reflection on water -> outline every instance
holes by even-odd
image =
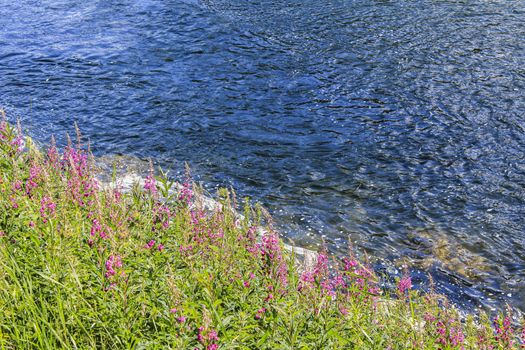
[[[525,4],[521,1],[368,1],[252,0],[188,1],[153,0],[130,3],[119,1],[0,1],[0,104],[22,119],[32,135],[42,140],[71,131],[74,119],[93,142],[97,155],[116,153],[152,158],[166,167],[180,168],[185,160],[209,186],[231,184],[243,195],[251,195],[269,207],[289,238],[306,245],[319,243],[322,237],[333,250],[345,251],[349,236],[355,246],[379,259],[378,269],[403,256],[409,257],[424,277],[430,271],[440,288],[461,302],[497,306],[508,300],[525,310],[525,160]]]

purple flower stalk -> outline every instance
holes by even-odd
[[[51,216],[55,213],[56,208],[56,204],[48,197],[44,197],[41,201],[40,213],[42,218],[44,222],[47,222],[47,218]]]
[[[144,189],[150,193],[154,196],[158,195],[157,194],[156,181],[153,175],[151,175],[151,174],[147,176],[145,180]]]
[[[403,276],[400,280],[397,286],[397,288],[400,294],[404,294],[403,295],[412,288],[412,284],[410,276]]]
[[[118,269],[122,268],[122,263],[121,258],[122,257],[118,256],[111,255],[108,259],[105,264],[106,271],[105,275],[108,279],[113,276],[116,275],[116,270],[114,269]]]

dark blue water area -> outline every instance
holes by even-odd
[[[397,275],[402,263],[410,264],[416,281],[426,285],[430,273],[438,287],[461,306],[499,308],[508,302],[524,310],[525,302],[525,1],[430,1],[256,0],[185,1],[163,0],[137,1],[12,1],[0,0],[0,104],[13,120],[19,116],[31,136],[46,142],[54,133],[62,144],[76,121],[97,155],[123,154],[152,159],[166,168],[178,169],[187,160],[197,178],[211,188],[218,185],[234,186],[240,196],[248,195],[268,207],[285,236],[300,245],[314,246],[324,240],[331,250],[343,255],[350,240],[355,249],[371,256],[378,270]]]

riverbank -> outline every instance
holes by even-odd
[[[393,294],[382,290],[372,269],[351,255],[338,260],[321,251],[312,264],[297,265],[293,251],[285,249],[263,209],[237,199],[231,191],[219,190],[216,205],[207,205],[200,189],[189,179],[179,186],[165,177],[146,176],[143,183],[135,182],[127,192],[117,178],[112,179],[113,186],[103,186],[97,179],[97,165],[80,141],[60,151],[52,145],[42,152],[23,138],[20,130],[2,122],[0,133],[0,207],[0,343],[3,348],[72,348],[285,349],[289,348],[320,349],[356,348],[361,349],[519,349],[524,339],[523,327],[514,325],[510,314],[490,320],[485,314],[464,316],[448,305],[445,297],[432,293],[422,294],[412,289],[408,275],[400,279]]]

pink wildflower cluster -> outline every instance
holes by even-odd
[[[219,340],[218,333],[213,329],[207,330],[202,326],[198,328],[197,333],[197,338],[198,342],[205,346],[206,350],[214,350],[218,349],[218,344],[217,344]]]
[[[495,331],[495,338],[498,343],[507,347],[510,348],[512,347],[514,342],[513,339],[513,331],[511,323],[511,318],[507,315],[502,319],[498,316],[494,319],[493,323]]]
[[[428,313],[425,313],[423,317],[425,321],[425,322],[430,323],[432,323],[436,321],[436,317],[433,315],[427,312]]]
[[[102,239],[107,239],[109,234],[109,228],[106,226],[103,227],[99,220],[93,218],[90,233],[91,238],[88,240],[88,244],[91,246],[94,244],[95,240]]]
[[[256,279],[255,278],[255,274],[252,272],[250,272],[248,279],[243,281],[243,284],[245,288],[249,288],[251,284],[250,285],[250,280]]]
[[[460,321],[454,318],[447,318],[437,317],[428,313],[424,314],[425,325],[430,331],[436,335],[436,343],[442,346],[447,348],[452,347],[457,348],[464,349],[465,337],[463,332],[462,325]]]
[[[38,186],[36,182],[40,174],[41,170],[42,169],[38,166],[31,166],[29,172],[29,177],[25,185],[26,194],[31,197],[32,190]]]
[[[261,319],[264,315],[266,311],[266,308],[263,307],[263,308],[258,309],[255,316],[253,317],[257,320]]]
[[[151,174],[147,176],[145,180],[144,189],[154,197],[156,197],[158,196],[158,192],[157,190],[155,177]]]
[[[322,295],[328,295],[335,299],[338,290],[342,290],[347,289],[348,285],[343,275],[335,273],[331,277],[328,261],[328,256],[324,253],[318,254],[316,263],[312,270],[303,272],[300,279],[299,290],[306,287],[308,288],[318,284],[321,288]]]
[[[449,333],[449,339],[452,346],[456,347],[461,346],[462,349],[464,349],[463,342],[464,344],[465,338],[465,337],[463,333],[462,328],[458,326],[459,327],[451,327]]]
[[[90,198],[97,192],[99,188],[97,180],[92,175],[89,166],[87,153],[82,150],[67,146],[63,154],[62,161],[62,169],[67,170],[68,178],[67,182],[68,190],[74,201],[83,207],[87,205],[91,205],[94,201]],[[54,158],[54,153],[50,155]]]
[[[191,182],[188,180],[183,183],[181,190],[180,190],[178,199],[184,203],[189,206],[193,197],[193,192]]]
[[[15,180],[12,186],[12,190],[15,191],[20,191],[22,187],[22,182],[20,180],[16,180],[16,182]]]
[[[403,275],[401,279],[399,281],[397,285],[397,289],[400,295],[401,295],[405,296],[408,291],[412,288],[412,284],[411,277],[407,275]]]
[[[330,269],[328,257],[325,253],[318,254],[316,263],[311,270],[305,271],[301,274],[298,288],[299,291],[307,292],[318,287],[320,288],[321,296],[329,296],[333,299],[338,299],[338,294],[344,298],[359,298],[365,302],[375,301],[380,290],[373,280],[373,271],[362,266],[354,258],[344,258],[341,272]],[[340,306],[340,311],[344,316],[349,312],[346,308]]]
[[[86,153],[80,149],[75,148],[70,146],[66,146],[62,158],[62,165],[63,169],[68,169],[79,177],[83,177],[89,174],[88,158]]]
[[[154,206],[153,211],[153,222],[154,230],[159,229],[169,229],[171,219],[175,217],[175,213],[171,211],[169,207],[165,205],[159,203]]]
[[[156,241],[154,240],[150,240],[145,246],[144,248],[147,249],[151,250],[155,247]],[[157,247],[156,249],[161,252],[162,251],[164,250],[164,245],[159,243],[158,245],[157,243]]]
[[[348,281],[347,285],[355,285],[359,291],[366,292],[373,294],[379,294],[379,289],[372,280],[373,278],[373,274],[372,269],[366,267],[361,265],[356,259],[352,257],[353,258],[343,258],[343,270],[347,277]]]
[[[328,259],[326,255],[322,253],[317,255],[317,260],[315,265],[311,271],[305,271],[301,274],[299,286],[299,290],[300,290],[306,287],[312,286],[316,283],[320,285],[328,274]]]
[[[121,188],[116,188],[115,190],[114,188],[113,195],[115,203],[120,203],[122,198],[122,193],[120,189]]]
[[[119,255],[110,255],[108,259],[106,260],[105,265],[105,276],[110,284],[105,290],[108,291],[110,290],[118,284],[120,278],[125,277],[125,273],[123,269],[123,266],[121,258]]]
[[[191,222],[192,223],[193,239],[196,243],[203,243],[205,236],[205,232],[211,229],[207,225],[205,218],[205,214],[203,210],[190,210]]]
[[[257,237],[256,233],[257,229],[255,226],[252,226],[247,230],[246,235],[239,235],[238,240],[244,242],[244,245],[247,251],[253,255],[255,257],[259,257],[260,245],[257,241]]]
[[[19,207],[18,203],[15,197],[10,197],[9,199],[11,203],[12,208],[14,209],[18,209]]]
[[[53,216],[55,212],[56,208],[56,204],[54,203],[50,197],[44,197],[41,199],[41,203],[40,212],[43,222],[46,223],[49,217]]]
[[[284,259],[277,234],[269,232],[262,235],[262,243],[260,247],[260,252],[266,271],[272,279],[277,280],[282,288],[286,287],[288,284],[288,267]]]
[[[206,220],[206,213],[202,210],[190,210],[191,219],[193,236],[192,239],[195,245],[200,245],[204,243],[210,245],[219,246],[224,236],[224,232],[222,228],[219,224],[222,220],[220,218],[222,214],[219,212],[215,213],[216,220],[210,221]]]
[[[52,165],[57,165],[59,160],[59,154],[54,142],[54,140],[53,138],[52,145],[47,151],[47,157],[46,162],[47,162]]]
[[[14,138],[11,138],[11,136],[8,132],[8,126],[2,113],[2,119],[0,122],[0,140],[4,141],[11,146],[10,153],[14,154],[23,151],[25,146],[22,131],[19,124],[18,129]]]
[[[175,315],[179,314],[179,316],[176,316],[176,318],[177,322],[181,324],[186,322],[186,317],[184,315],[180,314],[178,309],[176,308],[171,308],[170,311],[173,315]]]
[[[189,256],[193,254],[194,246],[192,245],[180,245],[179,248],[179,252],[184,256]]]
[[[83,207],[87,205],[92,205],[93,201],[89,199],[95,194],[98,189],[98,183],[96,179],[90,178],[86,178],[82,179],[78,178],[73,178],[68,181],[68,188],[73,198],[79,205]]]
[[[21,133],[18,133],[14,140],[11,142],[11,146],[13,146],[17,152],[21,152],[23,151],[25,146],[24,139]]]
[[[121,257],[119,256],[111,255],[105,263],[106,273],[105,275],[107,279],[116,274],[115,268],[122,268],[122,264]]]
[[[346,257],[344,258],[343,259],[343,270],[346,271],[352,271],[357,268],[359,264],[356,259],[353,259]]]

